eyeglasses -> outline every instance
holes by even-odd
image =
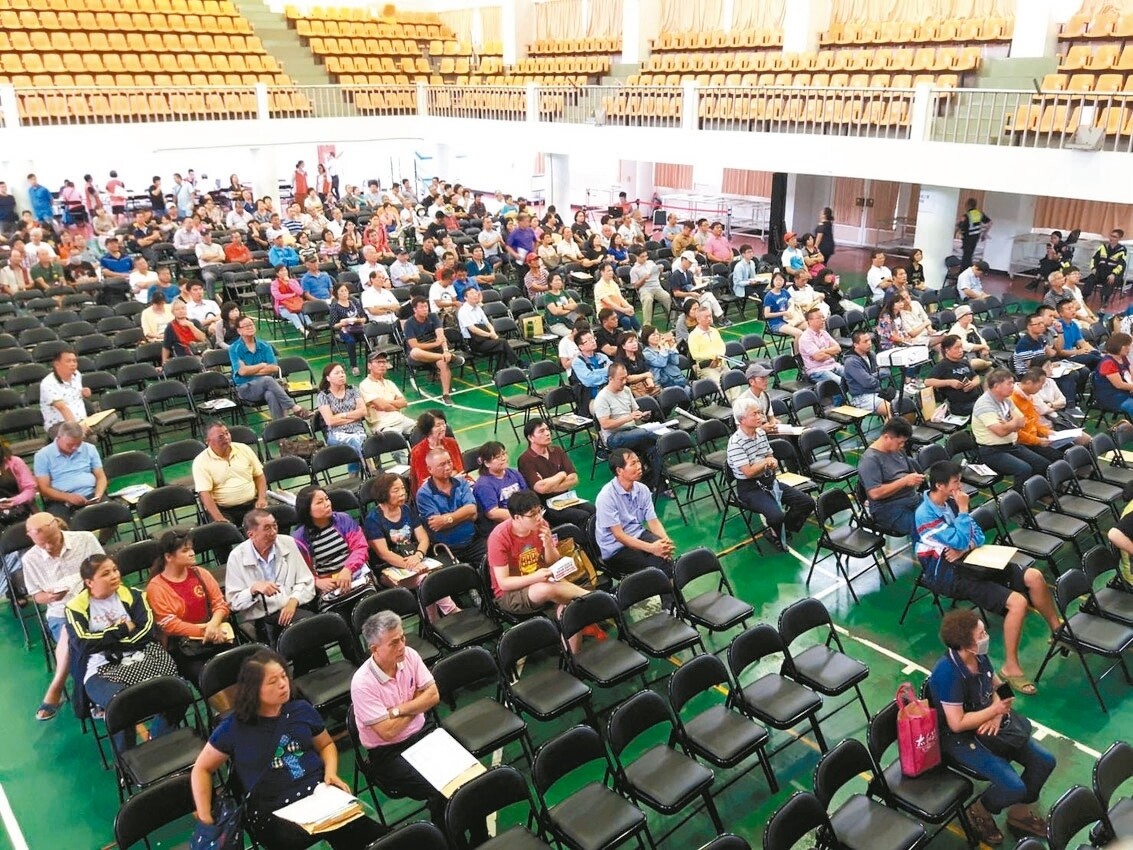
[[[544,515],[545,511],[541,508],[538,508],[533,511],[522,515],[521,516],[528,519],[539,519]]]

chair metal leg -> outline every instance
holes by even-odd
[[[825,754],[828,750],[828,746],[820,728],[817,716],[813,713],[809,719],[814,736],[821,752]]]
[[[718,834],[723,833],[725,830],[714,802],[711,795],[708,790],[705,790],[702,795],[705,802],[705,809],[708,813]]]

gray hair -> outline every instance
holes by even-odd
[[[755,398],[751,397],[740,396],[732,403],[732,410],[734,421],[738,423],[753,409],[758,409],[759,405]]]
[[[73,439],[83,439],[85,432],[81,423],[64,421],[59,427],[57,432],[57,436],[61,436]]]
[[[376,613],[367,618],[362,627],[362,635],[367,647],[379,644],[383,635],[394,630],[402,627],[402,620],[400,616],[389,610],[384,610]]]

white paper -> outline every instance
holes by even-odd
[[[125,487],[111,493],[106,494],[112,498],[119,498],[136,501],[143,495],[153,490],[153,487],[147,484],[138,484]]]
[[[273,490],[269,490],[268,495],[277,501],[294,507],[296,503],[296,495],[285,491]]]
[[[551,576],[551,581],[559,581],[568,576],[574,573],[577,568],[573,558],[565,555],[550,566]]]
[[[559,509],[567,507],[582,501],[577,495],[574,490],[569,490],[548,500],[548,505],[553,509]]]
[[[802,435],[804,428],[781,423],[776,427],[777,434],[784,435]]]
[[[392,474],[400,476],[407,474],[410,470],[410,466],[405,464],[399,464],[388,467],[385,471]]]
[[[1052,443],[1067,440],[1074,440],[1083,435],[1083,429],[1079,428],[1072,428],[1063,430],[1053,431],[1046,438]]]
[[[402,755],[433,787],[442,792],[451,782],[470,769],[479,764],[476,758],[458,742],[444,728],[438,728],[404,751]]]
[[[298,824],[314,824],[328,819],[342,812],[358,802],[354,796],[343,790],[320,782],[311,794],[304,798],[275,811],[275,815],[285,820]]]

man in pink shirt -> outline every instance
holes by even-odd
[[[841,353],[841,347],[825,329],[825,318],[819,309],[813,308],[806,313],[806,328],[798,339],[798,346],[806,373],[815,383],[825,379],[839,380],[845,371],[836,358]]]
[[[443,829],[446,798],[403,758],[402,752],[432,730],[424,715],[439,703],[439,691],[431,674],[416,651],[407,646],[400,616],[390,611],[380,611],[367,619],[362,628],[362,635],[372,655],[354,674],[351,685],[351,697],[361,745],[368,750],[371,768],[369,777],[385,794],[427,801],[432,821]]]
[[[733,256],[732,250],[724,234],[724,226],[722,222],[716,221],[711,224],[711,235],[705,240],[703,251],[710,263],[731,263]]]

